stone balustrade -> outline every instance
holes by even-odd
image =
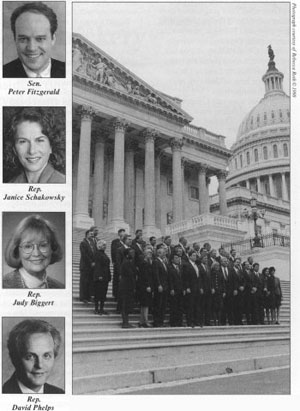
[[[189,124],[184,126],[183,130],[184,134],[205,140],[207,142],[209,142],[220,146],[225,147],[225,137],[220,135],[215,134],[206,130],[206,129]]]
[[[180,233],[194,228],[203,226],[210,225],[217,227],[231,229],[236,230],[240,230],[239,221],[236,219],[225,216],[213,214],[209,213],[210,214],[204,214],[192,217],[192,218],[180,221],[176,223],[171,224],[166,227],[166,235],[172,235]]]

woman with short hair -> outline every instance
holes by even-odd
[[[5,252],[5,262],[15,270],[3,276],[3,288],[64,288],[64,285],[58,281],[48,276],[46,270],[48,266],[61,260],[63,255],[63,250],[58,240],[55,228],[50,222],[39,215],[31,215],[21,220],[15,229],[7,245]]]

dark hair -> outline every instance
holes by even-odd
[[[268,269],[269,272],[269,268],[268,267],[264,267],[262,271],[263,276]]]
[[[52,38],[57,29],[58,24],[57,21],[57,17],[53,10],[45,4],[41,2],[33,2],[29,3],[25,3],[19,7],[14,10],[11,16],[11,29],[15,39],[16,37],[16,31],[15,27],[17,18],[22,14],[26,12],[29,12],[37,14],[41,14],[45,16],[48,20],[50,24],[50,30]]]
[[[15,138],[17,134],[17,127],[24,122],[38,123],[40,125],[42,133],[48,138],[52,151],[49,158],[49,161],[55,169],[65,174],[65,107],[5,107],[3,114],[3,122],[5,126],[3,131],[4,139],[4,182],[8,182],[14,177],[19,174],[22,168],[14,149],[15,145]]]
[[[121,232],[125,232],[125,229],[122,228],[118,230],[118,236]]]
[[[189,250],[188,254],[189,258],[192,254],[197,254],[195,250],[194,249],[190,249],[192,250]]]
[[[87,237],[90,232],[90,229],[86,231],[85,234],[85,239]]]
[[[150,243],[153,239],[157,239],[156,238],[155,236],[151,236],[149,239]]]
[[[28,230],[32,230],[41,233],[43,233],[50,243],[52,252],[50,264],[54,264],[62,259],[63,253],[62,248],[58,241],[56,231],[53,225],[49,221],[38,215],[31,215],[23,219],[22,219],[15,229],[6,247],[5,254],[5,260],[8,265],[14,268],[20,268],[22,265],[19,253],[19,247],[23,234]]]
[[[253,269],[256,265],[257,266],[259,267],[259,263],[254,263],[253,265]]]
[[[28,337],[35,333],[50,334],[53,340],[54,344],[54,356],[57,357],[61,343],[61,337],[59,331],[53,326],[49,323],[45,321],[37,319],[28,319],[19,323],[13,327],[9,334],[7,345],[10,358],[15,368],[18,369],[20,364],[21,357],[25,352],[26,347],[25,347]]]
[[[269,267],[269,273],[273,272],[277,271],[276,270],[274,266],[270,266],[272,267]]]

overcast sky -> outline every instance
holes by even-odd
[[[289,3],[283,3],[185,3],[121,4],[73,3],[73,31],[81,34],[118,61],[153,87],[163,92],[183,99],[182,107],[194,118],[193,124],[225,136],[228,149],[234,143],[239,125],[245,116],[264,95],[264,85],[261,79],[267,68],[268,59],[267,46],[271,44],[275,54],[276,67],[284,74],[284,90],[289,95]]]

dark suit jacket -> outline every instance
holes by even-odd
[[[20,59],[19,58],[17,59],[12,61],[8,63],[3,66],[3,78],[27,78],[27,75],[24,69]],[[65,63],[58,60],[52,59],[51,60],[51,78],[65,78]]]
[[[11,289],[24,288],[23,282],[21,276],[21,275],[18,269],[15,270],[7,274],[3,277],[3,288],[6,289]],[[61,289],[66,287],[63,284],[56,280],[49,277],[48,276],[47,281],[48,288],[55,289]]]
[[[10,378],[10,379],[5,382],[2,388],[2,393],[5,394],[22,394],[22,392],[19,386],[17,380],[15,372]],[[45,383],[44,386],[44,394],[64,394],[64,391],[60,388],[50,384]]]
[[[94,281],[98,281],[100,280],[106,282],[112,281],[111,280],[110,264],[110,260],[109,258],[103,250],[97,250],[95,254],[95,265],[93,271],[93,277]]]
[[[185,291],[188,287],[191,291],[191,292],[195,294],[199,292],[201,287],[202,288],[203,288],[202,281],[202,279],[199,271],[199,276],[198,278],[195,270],[191,263],[189,261],[187,262],[183,262],[182,266],[183,274],[183,282]]]
[[[168,267],[169,290],[174,290],[176,295],[177,294],[182,293],[183,289],[182,269],[180,265],[178,266],[179,268],[177,272],[177,270],[174,266],[173,264],[168,264],[167,269]]]
[[[120,239],[118,238],[117,238],[113,240],[111,244],[111,258],[114,265],[116,262],[116,256],[117,250],[121,245]]]
[[[201,278],[202,282],[202,286],[203,290],[206,295],[211,293],[211,284],[210,273],[210,269],[207,265],[205,270],[202,264],[201,264],[197,267],[199,267],[199,274]]]
[[[93,269],[91,265],[94,261],[94,256],[92,247],[86,238],[80,243],[80,251],[81,255],[80,262],[80,272],[89,272]]]
[[[168,289],[168,276],[167,265],[164,266],[160,259],[156,258],[153,263],[153,277],[154,281],[155,291],[157,291],[158,286],[162,286],[163,287],[163,291],[167,291]]]

